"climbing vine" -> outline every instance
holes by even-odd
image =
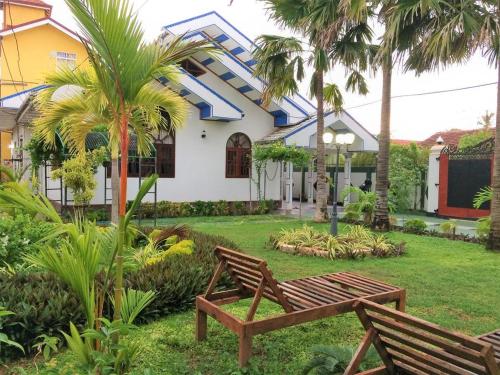
[[[257,178],[255,180],[252,176],[252,181],[256,184],[259,200],[261,200],[261,183],[263,172],[266,172],[267,161],[280,162],[291,162],[295,166],[303,167],[307,165],[311,157],[310,153],[305,150],[294,145],[290,146],[287,146],[280,142],[275,142],[275,143],[263,145],[255,144],[253,147],[252,153],[253,165],[256,171]]]

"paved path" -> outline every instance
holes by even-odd
[[[397,224],[403,226],[404,222],[413,219],[419,219],[424,220],[430,230],[435,230],[439,231],[439,224],[449,220],[430,216],[411,214],[396,214],[394,215],[397,219]],[[284,210],[280,210],[282,215],[290,215],[294,217],[302,217],[308,219],[312,218],[314,215],[315,206],[307,203],[303,203],[300,206],[299,202],[294,202],[293,210],[290,213]],[[456,220],[457,224],[457,228],[456,233],[466,235],[475,236],[476,232],[475,233],[476,222],[467,220]],[[342,217],[342,207],[339,207],[339,216]],[[332,206],[328,206],[329,212],[332,210]]]

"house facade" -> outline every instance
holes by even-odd
[[[43,87],[44,78],[46,74],[62,66],[76,66],[83,63],[87,58],[87,53],[77,34],[55,20],[51,18],[52,6],[40,0],[0,0],[0,8],[3,12],[2,23],[0,30],[0,107],[18,107],[26,97],[29,92]],[[5,165],[12,156],[12,147],[22,147],[17,138],[13,140],[6,123],[0,125],[0,162]]]
[[[316,128],[315,106],[302,96],[287,97],[264,107],[261,98],[266,83],[254,75],[253,67],[256,63],[252,53],[255,47],[252,41],[216,12],[212,12],[165,26],[157,41],[161,43],[168,43],[173,36],[182,35],[187,40],[206,40],[219,48],[220,54],[213,56],[199,53],[181,64],[182,75],[176,84],[161,78],[157,84],[167,86],[180,94],[190,104],[188,117],[184,125],[173,134],[157,134],[155,158],[143,159],[132,157],[129,163],[129,200],[134,197],[143,178],[155,171],[160,175],[154,194],[145,196],[145,201],[162,200],[180,202],[201,200],[206,201],[254,201],[261,197],[274,200],[283,200],[286,207],[292,203],[294,185],[298,186],[300,177],[293,174],[293,165],[268,162],[260,194],[256,190],[256,172],[251,164],[251,148],[256,143],[282,142],[288,145],[292,144],[309,149],[314,153]],[[326,127],[336,132],[351,131],[357,138],[349,150],[343,150],[348,160],[352,152],[378,152],[378,144],[375,138],[347,113],[336,115],[330,112],[326,117]],[[29,96],[20,99],[16,116],[16,124],[13,129],[14,140],[23,135],[25,142],[30,135],[30,123],[36,115]],[[71,202],[71,193],[60,188],[60,182],[49,179],[50,170],[43,169],[39,179],[41,187],[53,201]],[[110,181],[107,169],[99,168],[96,177],[98,185],[92,204],[101,205],[110,203]],[[315,175],[311,166],[308,181],[311,200],[314,194],[313,186]],[[20,150],[20,156],[25,164],[29,162],[27,153]],[[350,171],[346,162],[345,183],[349,185]]]

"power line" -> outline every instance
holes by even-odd
[[[421,96],[439,94],[466,90],[478,88],[493,85],[497,85],[499,82],[491,82],[487,83],[469,86],[457,88],[441,90],[431,91],[418,93],[406,94],[391,96],[391,100],[392,99]],[[348,110],[366,106],[374,104],[381,102],[381,99],[378,100],[346,108],[344,109]]]
[[[15,41],[17,53],[17,65],[21,80],[22,85],[24,88],[24,80],[20,65],[20,55],[19,46],[16,34],[14,30],[14,27],[12,18],[10,0],[7,0],[8,10],[10,21],[10,25],[13,36]]]
[[[16,82],[13,78],[12,71],[11,73],[10,65],[7,58],[3,44],[3,43],[0,42],[0,46],[3,53],[5,57],[5,60],[7,68],[8,71],[11,79],[11,82],[15,83]],[[19,93],[15,84],[13,86],[16,93],[17,94]]]

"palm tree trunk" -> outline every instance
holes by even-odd
[[[128,160],[128,148],[129,144],[128,127],[128,122],[127,113],[122,113],[120,121],[120,146],[121,150],[120,173],[119,217],[118,226],[118,234],[117,253],[115,261],[116,265],[115,276],[114,297],[115,301],[115,308],[113,318],[115,320],[121,319],[121,310],[123,290],[123,265],[124,259],[123,255],[125,244],[125,220],[127,196]],[[115,339],[116,343],[119,338],[118,334]],[[123,102],[121,107],[124,108]]]
[[[493,195],[491,203],[491,230],[488,244],[488,248],[495,250],[500,250],[500,61],[497,67],[498,72],[497,89],[497,98],[496,119],[495,142],[493,177],[493,182],[492,186],[493,190]]]
[[[327,202],[329,188],[327,191],[325,155],[325,145],[323,141],[324,125],[324,113],[323,84],[323,72],[319,69],[315,72],[316,78],[316,88],[317,110],[317,182],[316,207],[314,221],[319,222],[328,221]]]
[[[390,226],[388,207],[389,166],[390,138],[390,124],[391,102],[392,61],[389,58],[382,66],[383,83],[382,94],[381,117],[381,123],[380,134],[378,139],[379,143],[379,151],[377,160],[376,181],[376,189],[377,200],[373,224],[374,228],[385,231],[389,230]]]
[[[118,225],[118,221],[119,195],[120,182],[119,171],[119,164],[118,157],[112,158],[111,163],[111,183],[112,197],[111,218],[111,222],[116,225]]]

